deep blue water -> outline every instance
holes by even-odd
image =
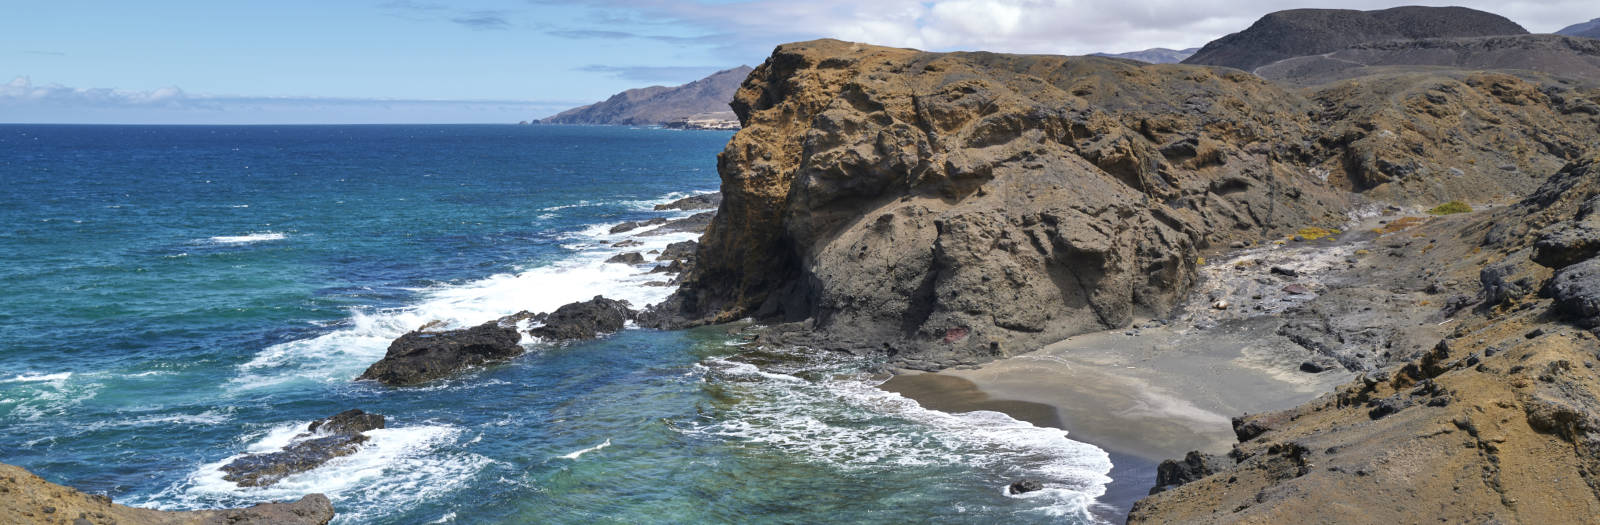
[[[341,514],[336,523],[901,523],[1075,522],[1102,489],[1109,464],[1101,451],[995,413],[943,414],[875,388],[868,363],[796,350],[770,352],[744,347],[722,327],[676,332],[630,329],[596,341],[559,346],[530,342],[528,355],[417,389],[352,382],[399,335],[435,320],[466,327],[521,310],[543,311],[599,294],[647,305],[671,292],[640,268],[600,262],[618,251],[605,228],[620,221],[687,214],[651,211],[651,205],[716,187],[715,159],[730,133],[601,127],[479,126],[0,126],[0,345],[0,462],[20,465],[48,479],[135,505],[174,509],[213,508],[327,493]],[[240,488],[222,480],[216,468],[243,453],[276,450],[314,420],[350,408],[385,414],[389,421],[360,452],[266,488]],[[999,488],[1019,476],[1045,479],[1055,488],[1022,497],[1004,496]],[[636,236],[648,251],[692,235]]]

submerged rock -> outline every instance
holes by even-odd
[[[667,219],[658,217],[644,221],[627,221],[610,228],[609,233],[615,234],[630,231],[644,227],[664,224],[668,223]]]
[[[519,344],[520,336],[514,327],[504,326],[497,320],[467,329],[440,332],[412,332],[402,336],[391,343],[384,358],[370,366],[357,380],[375,380],[391,386],[416,384],[443,377],[466,367],[509,358],[522,354],[524,349]]]
[[[1035,480],[1021,480],[1008,485],[1008,493],[1014,495],[1041,490],[1043,489],[1043,484]]]
[[[225,474],[224,479],[245,487],[261,487],[271,485],[288,476],[311,470],[335,458],[355,453],[369,438],[362,432],[384,428],[385,419],[382,415],[366,413],[358,409],[353,409],[310,423],[307,433],[297,435],[290,444],[279,451],[261,454],[250,454],[239,458],[220,468]]]
[[[627,322],[635,317],[627,302],[608,299],[601,296],[596,296],[589,301],[570,303],[559,308],[546,317],[544,325],[530,329],[529,334],[550,341],[559,341],[581,339],[593,339],[601,333],[620,331]]]

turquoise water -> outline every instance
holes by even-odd
[[[389,340],[431,321],[466,327],[521,310],[545,311],[599,294],[647,305],[670,293],[641,267],[602,263],[618,239],[637,238],[647,251],[693,235],[608,235],[609,224],[686,212],[653,212],[651,205],[716,188],[715,157],[730,133],[599,127],[479,126],[302,126],[188,127],[0,125],[0,335],[0,461],[123,503],[169,509],[215,508],[328,493],[341,513],[336,523],[901,523],[1085,522],[1111,468],[1105,452],[995,413],[944,414],[877,389],[873,363],[797,349],[761,350],[744,346],[722,326],[676,332],[630,329],[599,340],[558,346],[529,343],[527,356],[418,388],[395,389],[351,380],[383,354]],[[266,488],[241,488],[223,481],[217,467],[244,453],[276,450],[310,421],[350,408],[385,414],[389,423],[359,452]],[[1046,480],[1051,489],[1018,497],[1002,495],[1002,486],[1022,476]]]

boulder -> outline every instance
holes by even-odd
[[[698,244],[693,240],[670,243],[656,258],[657,261],[676,260],[689,261],[694,258]]]
[[[1190,451],[1183,460],[1165,460],[1157,467],[1156,486],[1151,489],[1149,494],[1156,494],[1190,482],[1196,481],[1228,467],[1232,463],[1224,456],[1204,454],[1197,451]]]
[[[1593,226],[1568,222],[1564,222],[1544,231],[1534,245],[1533,261],[1547,267],[1559,269],[1596,256],[1600,254],[1600,225]]]
[[[682,262],[678,260],[673,260],[670,264],[658,265],[651,269],[649,273],[680,273],[684,270],[684,266]]]
[[[611,257],[604,262],[609,263],[613,263],[633,265],[642,264],[645,262],[643,255],[638,252],[630,252],[615,255]]]
[[[634,318],[634,313],[627,302],[608,299],[601,296],[596,296],[589,301],[571,303],[562,306],[547,316],[543,325],[529,330],[529,334],[550,341],[558,341],[582,339],[592,339],[603,333],[620,331],[626,322]]]
[[[682,210],[687,211],[705,209],[716,209],[722,200],[722,194],[718,192],[687,197],[665,204],[654,205],[654,209],[659,211],[672,210]]]
[[[390,386],[417,384],[446,376],[468,366],[506,359],[523,353],[523,348],[518,344],[520,336],[514,327],[502,326],[497,320],[467,329],[440,332],[412,332],[402,336],[391,343],[384,358],[370,366],[357,380],[375,380]]]
[[[1040,482],[1035,480],[1021,480],[1008,485],[1008,493],[1013,495],[1042,490],[1044,485]]]
[[[1547,286],[1547,293],[1555,300],[1558,311],[1580,326],[1590,328],[1600,326],[1600,256],[1567,267],[1557,272]]]

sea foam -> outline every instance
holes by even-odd
[[[286,234],[278,232],[262,232],[242,235],[228,236],[214,236],[207,239],[211,242],[221,244],[242,244],[268,241],[281,240],[286,238]]]

